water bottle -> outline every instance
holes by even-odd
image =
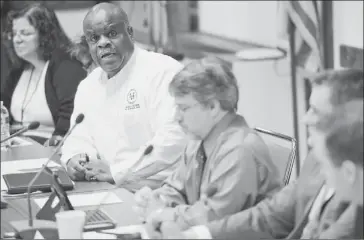
[[[2,140],[10,136],[10,126],[9,117],[9,113],[5,106],[3,105],[3,101],[1,101],[1,140]],[[5,150],[9,148],[10,146],[10,140],[7,141],[1,144],[1,150]]]

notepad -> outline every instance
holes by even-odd
[[[30,171],[34,172],[39,171],[46,162],[47,162],[48,158],[38,158],[40,159],[23,160],[11,161],[1,162],[1,191],[8,191],[8,189],[7,185],[4,180],[3,175],[15,173],[30,172]],[[48,167],[52,168],[55,167],[60,167],[60,165],[52,161],[48,163]]]
[[[108,192],[98,192],[96,193],[80,193],[76,194],[68,195],[68,197],[73,207],[95,206],[99,205],[104,198],[106,193],[108,196],[102,203],[102,205],[111,204],[121,203],[123,202],[116,194],[112,192],[108,194]],[[44,197],[40,198],[35,198],[34,200],[39,207],[43,207],[46,202],[48,198],[49,197]]]

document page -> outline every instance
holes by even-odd
[[[1,175],[12,173],[26,172],[33,171],[37,171],[41,169],[43,165],[47,162],[48,158],[38,158],[40,159],[22,160],[21,160],[1,162]],[[52,161],[48,163],[48,167],[52,168],[53,167],[60,167],[60,164],[59,164]]]

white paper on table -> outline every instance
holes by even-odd
[[[23,138],[19,137],[15,137],[9,141],[11,141],[11,147],[18,147],[23,146],[32,145],[32,142],[29,141]]]
[[[6,185],[5,181],[1,175],[1,191],[7,191],[8,190],[7,183]]]
[[[94,206],[98,205],[101,203],[103,205],[108,204],[122,203],[123,202],[115,193],[111,192],[112,193],[104,192],[98,192],[96,193],[80,193],[76,194],[68,195],[68,197],[73,207]],[[45,197],[41,198],[35,198],[34,200],[39,207],[43,207],[46,202],[48,198],[49,197]],[[102,203],[100,202],[104,199],[106,193],[108,196]]]
[[[84,232],[83,235],[83,239],[117,239],[117,237],[115,235],[102,233],[93,231],[89,232]]]
[[[113,229],[102,230],[103,233],[120,234],[137,233],[139,233],[143,231],[144,230],[144,226],[142,225],[126,225],[128,226],[123,226],[117,227]]]
[[[113,229],[101,230],[102,233],[119,234],[133,234],[138,233],[140,234],[142,239],[150,239],[144,226],[145,225],[130,225],[126,226],[123,226],[117,227]]]
[[[38,231],[36,231],[34,238],[35,239],[44,239],[43,235]]]
[[[37,171],[41,169],[43,165],[47,162],[48,158],[38,158],[40,159],[23,160],[9,161],[1,162],[1,175],[12,173],[17,173],[27,171],[33,171],[31,170]],[[59,167],[60,165],[52,161],[48,162],[48,167]]]

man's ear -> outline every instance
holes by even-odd
[[[213,115],[218,115],[220,113],[221,109],[220,102],[218,100],[214,99],[210,101],[209,100],[208,106],[212,111]]]
[[[130,37],[133,39],[133,33],[134,35],[133,31],[133,28],[130,26],[128,26],[127,29],[127,31]]]
[[[342,164],[341,169],[342,173],[345,177],[349,183],[354,184],[355,181],[357,176],[355,175],[357,175],[356,171],[356,167],[354,163],[353,162],[349,160],[345,160]]]

